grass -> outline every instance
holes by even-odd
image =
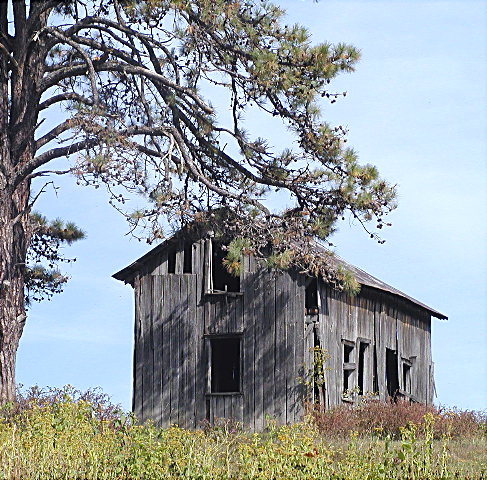
[[[399,404],[364,405],[356,409],[339,408],[325,413],[314,412],[306,422],[290,426],[277,426],[269,418],[267,431],[260,433],[244,432],[229,421],[193,432],[175,427],[159,429],[149,424],[141,426],[110,403],[106,396],[97,392],[79,393],[70,388],[45,393],[35,389],[14,404],[4,406],[0,414],[0,480],[48,480],[67,479],[71,480],[188,479],[300,479],[359,480],[398,479],[410,480],[487,479],[487,441],[484,414],[432,408],[422,414],[418,407]],[[407,422],[401,426],[394,418]]]

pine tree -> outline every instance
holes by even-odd
[[[384,215],[394,206],[394,188],[379,178],[375,167],[360,165],[353,150],[345,147],[345,129],[327,125],[320,116],[320,101],[334,102],[340,95],[330,90],[330,81],[339,73],[352,71],[360,53],[349,45],[312,44],[306,28],[284,24],[283,10],[263,0],[48,0],[12,1],[0,3],[0,402],[14,399],[16,352],[25,321],[25,288],[37,299],[39,292],[57,292],[65,279],[58,272],[28,265],[43,258],[55,266],[58,242],[83,236],[75,226],[52,223],[31,212],[36,196],[31,190],[34,179],[65,174],[75,175],[81,185],[106,185],[112,204],[126,215],[133,230],[148,226],[150,240],[164,236],[161,219],[184,223],[215,218],[214,211],[223,206],[235,213],[224,225],[256,251],[272,244],[276,260],[294,258],[297,263],[309,260],[309,238],[327,239],[336,221],[347,212],[363,224],[373,219],[381,229]],[[276,153],[263,138],[253,138],[245,131],[245,114],[253,107],[272,117],[279,117],[294,137],[296,148]],[[232,121],[224,125],[204,92],[208,84],[222,92],[220,98],[227,99]],[[266,200],[274,190],[286,190],[294,206],[283,213],[269,210]],[[145,195],[148,207],[134,212],[125,210],[128,195]],[[61,119],[48,131],[41,129],[45,117]],[[53,167],[55,159],[67,159],[65,170]],[[313,269],[326,274],[328,266],[311,264]]]

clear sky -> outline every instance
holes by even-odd
[[[487,236],[487,107],[487,1],[342,1],[283,0],[278,3],[288,10],[289,22],[307,25],[315,42],[350,42],[363,52],[356,72],[339,78],[332,84],[338,92],[347,91],[347,97],[324,107],[324,117],[332,124],[349,127],[349,143],[358,151],[362,162],[376,164],[384,177],[399,186],[399,208],[390,216],[393,226],[384,231],[385,245],[377,245],[358,226],[343,222],[333,240],[341,257],[450,317],[448,321],[433,320],[433,350],[438,404],[478,410],[487,408],[487,290],[486,258]],[[46,216],[73,220],[87,232],[87,239],[65,250],[67,255],[77,257],[77,262],[64,268],[72,278],[64,293],[45,303],[32,305],[18,354],[17,381],[23,385],[58,386],[69,384],[81,389],[99,386],[127,410],[131,400],[133,308],[132,289],[110,277],[151,247],[125,235],[128,229],[124,219],[108,206],[103,191],[78,187],[71,178],[55,179],[56,189],[49,185],[37,206]],[[268,134],[277,145],[280,141],[275,131]],[[254,128],[266,129],[265,123]]]

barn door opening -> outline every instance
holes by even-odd
[[[313,329],[313,403],[319,407],[319,411],[324,411],[325,407],[326,394],[325,371],[325,366],[328,356],[326,352],[322,347],[320,340],[319,324],[314,322]]]
[[[390,397],[395,398],[399,388],[398,363],[397,351],[386,348],[386,380],[387,392]]]

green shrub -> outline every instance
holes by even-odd
[[[19,403],[4,406],[1,412],[0,431],[0,480],[48,480],[217,479],[296,479],[361,480],[396,479],[413,480],[463,478],[478,479],[487,478],[486,467],[480,453],[486,449],[486,436],[469,437],[463,444],[447,435],[435,440],[438,417],[429,412],[416,423],[400,426],[398,440],[393,440],[391,435],[371,436],[356,432],[337,442],[337,437],[328,437],[312,422],[278,427],[271,420],[265,433],[247,433],[232,422],[223,422],[217,426],[191,431],[175,427],[160,429],[151,424],[137,425],[133,418],[125,415],[102,394],[96,391],[83,394],[71,388],[43,392],[35,390],[20,398]]]

